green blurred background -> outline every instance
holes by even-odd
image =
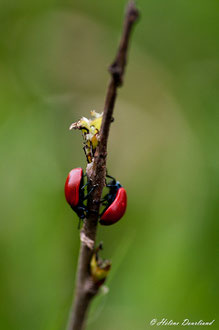
[[[141,11],[141,19],[134,32],[124,86],[119,92],[109,143],[108,166],[109,172],[121,181],[128,193],[128,208],[125,217],[115,226],[98,229],[98,241],[105,241],[102,256],[113,261],[112,271],[106,284],[109,288],[108,294],[101,294],[94,302],[88,317],[88,330],[118,330],[149,329],[151,318],[181,321],[185,319],[210,321],[217,318],[218,300],[216,285],[218,278],[218,242],[217,238],[219,207],[219,156],[218,152],[219,130],[218,110],[219,98],[219,0],[139,0],[138,5]],[[64,183],[69,170],[75,167],[86,166],[80,133],[68,131],[69,125],[83,115],[89,117],[90,110],[102,111],[108,80],[107,67],[113,60],[118,43],[126,0],[101,1],[95,0],[46,0],[32,1],[0,0],[0,106],[1,116],[0,131],[1,215],[0,328],[4,330],[59,330],[65,328],[72,297],[79,245],[78,220],[64,200]],[[212,329],[219,327],[217,319]]]

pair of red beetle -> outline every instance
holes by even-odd
[[[107,175],[108,179],[109,178],[113,180],[108,184],[106,184],[106,187],[109,188],[109,192],[107,194],[101,202],[105,207],[100,216],[99,222],[103,225],[110,225],[115,223],[122,218],[125,212],[127,204],[127,196],[126,191],[121,185],[121,184],[112,177]],[[67,201],[71,207],[76,213],[80,219],[84,219],[88,212],[87,208],[84,204],[84,202],[90,194],[92,190],[85,196],[84,191],[85,187],[89,184],[84,184],[84,176],[82,168],[75,168],[70,171],[66,180],[65,187],[65,196]]]

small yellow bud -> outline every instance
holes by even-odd
[[[91,277],[92,275],[93,281],[97,284],[102,285],[108,275],[109,272],[111,267],[111,262],[108,260],[103,260],[98,256],[98,252],[99,248],[97,248],[92,257],[90,265]]]

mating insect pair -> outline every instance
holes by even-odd
[[[112,177],[107,174],[107,178],[112,180],[108,183],[106,185],[108,192],[101,201],[101,203],[104,207],[103,211],[99,214],[100,221],[99,219],[100,224],[105,225],[110,225],[115,223],[121,219],[125,212],[127,204],[127,196],[126,191],[119,182]],[[71,207],[76,213],[80,219],[84,219],[88,213],[87,205],[83,204],[95,187],[93,188],[85,195],[85,188],[89,183],[84,184],[84,177],[87,176],[83,174],[83,168],[75,168],[70,171],[66,180],[65,187],[65,196],[67,201]]]

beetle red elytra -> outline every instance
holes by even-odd
[[[105,207],[103,211],[100,215],[100,224],[105,225],[111,225],[115,223],[121,219],[124,214],[126,210],[127,202],[127,196],[126,191],[119,182],[112,177],[107,174],[107,178],[111,178],[112,180],[109,184],[105,184],[108,189],[109,187],[109,191],[105,197],[100,201]],[[87,206],[84,205],[84,202],[92,191],[93,191],[94,187],[85,196],[84,191],[88,183],[84,184],[84,176],[82,168],[75,168],[70,171],[66,180],[65,185],[65,196],[68,203],[71,207],[76,213],[80,219],[84,219],[87,216],[88,212]]]
[[[84,219],[88,213],[87,208],[84,204],[84,202],[87,198],[91,191],[85,196],[84,193],[84,189],[87,185],[86,183],[84,186],[84,180],[83,169],[81,168],[75,168],[70,171],[66,180],[65,185],[65,196],[67,201],[71,207],[76,213],[80,219]]]
[[[101,225],[111,225],[115,223],[120,220],[123,216],[126,210],[127,204],[127,194],[125,189],[124,189],[120,183],[113,178],[109,176],[107,176],[113,179],[111,183],[106,186],[109,187],[109,193],[105,196],[103,200],[106,207],[100,216],[100,221],[99,221]]]
[[[65,196],[67,201],[70,205],[73,208],[77,206],[79,202],[80,188],[83,184],[83,172],[82,168],[75,168],[70,171],[66,180],[65,187]]]

